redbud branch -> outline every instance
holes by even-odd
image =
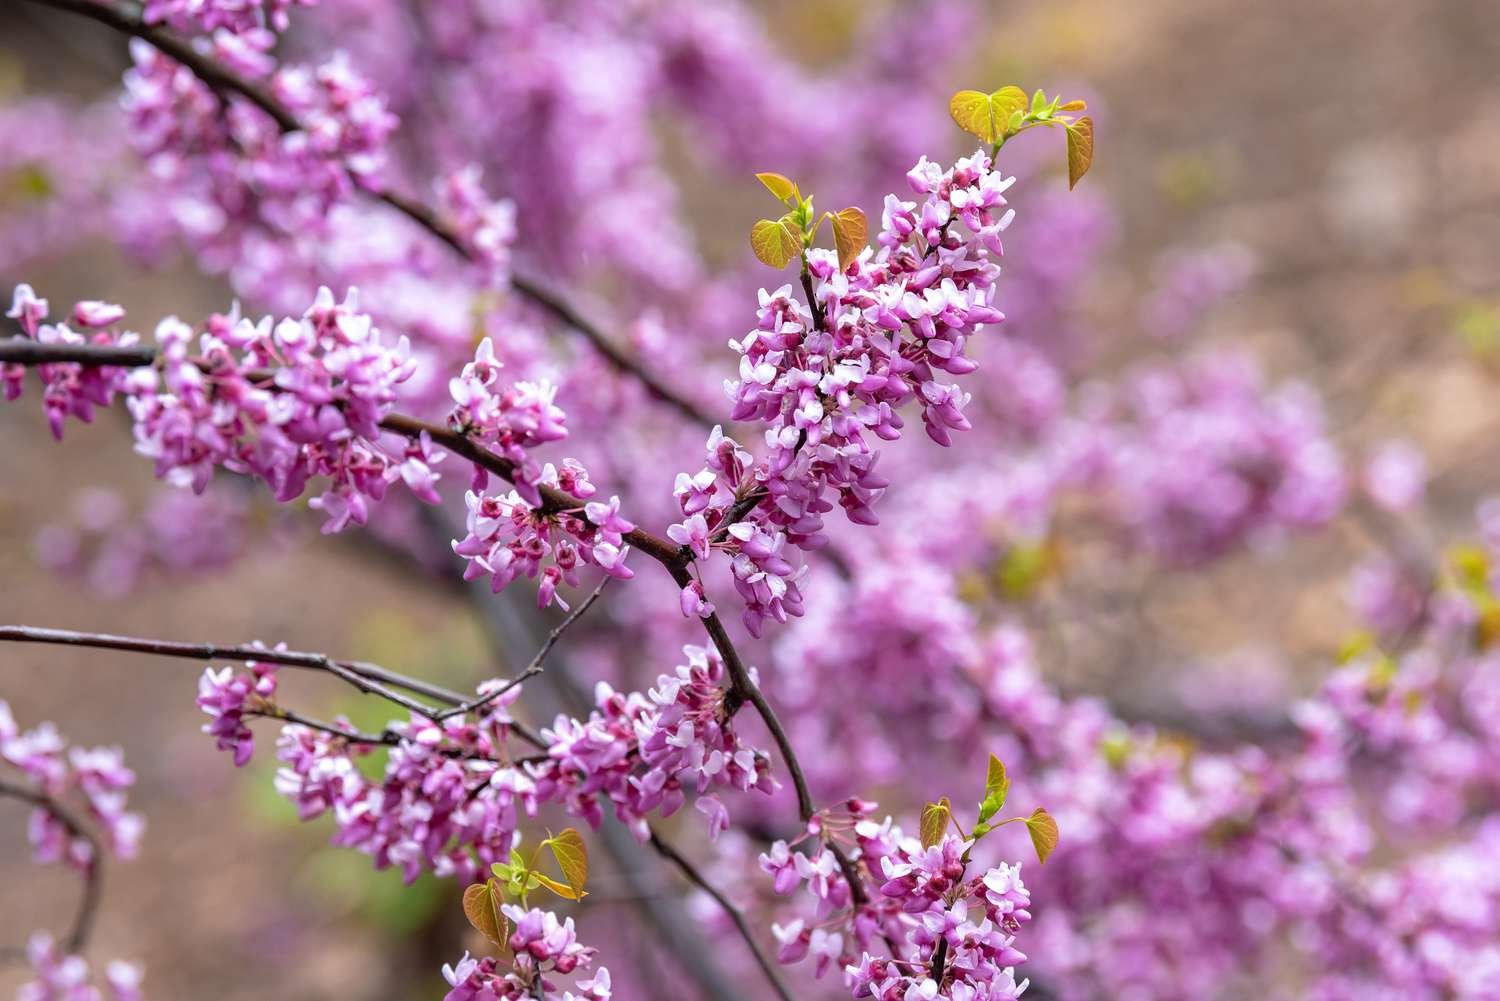
[[[85,840],[90,847],[90,860],[84,872],[84,888],[72,931],[63,943],[67,952],[75,954],[84,948],[89,937],[102,893],[103,871],[103,856],[102,847],[96,835],[68,810],[49,796],[30,788],[0,779],[0,795],[26,802],[51,814],[73,837]]]
[[[395,673],[373,664],[356,661],[337,661],[323,654],[272,650],[253,645],[226,645],[151,639],[17,625],[0,626],[0,642],[20,642],[108,649],[204,661],[216,660],[255,661],[326,672],[342,679],[364,693],[381,696],[428,719],[436,719],[438,711],[393,690],[392,686],[419,693],[452,704],[462,704],[465,700],[463,696],[427,682]]]
[[[716,613],[704,617],[703,625],[725,663],[731,682],[729,711],[732,715],[745,701],[754,706],[777,745],[794,786],[802,821],[809,821],[816,811],[803,770],[787,735],[773,708],[750,676],[749,671]],[[373,665],[342,664],[316,654],[280,654],[251,647],[219,647],[209,644],[178,644],[114,637],[118,648],[203,659],[259,660],[331,671],[365,690],[384,691],[363,687],[374,684],[372,678],[435,697],[432,693],[406,683],[411,680],[388,674],[383,678],[369,670]],[[383,429],[417,441],[425,434],[429,440],[512,483],[516,478],[516,466],[508,459],[493,453],[461,431],[401,414],[389,414],[379,422]],[[623,535],[624,540],[664,566],[681,589],[691,583],[691,552],[666,539],[638,527]],[[37,349],[46,347],[23,337],[0,342],[0,362],[40,365],[50,360],[114,366],[118,361],[105,361],[91,345],[72,345],[65,356],[53,356]],[[543,513],[580,510],[586,501],[554,487],[538,484]],[[70,638],[41,639],[36,641],[98,646],[98,642],[80,642],[90,635],[41,630]],[[395,694],[392,700],[431,719],[436,718],[435,710]],[[464,704],[466,698],[445,692],[443,698],[451,705]],[[34,640],[35,636],[9,635],[0,627],[0,641],[8,639]],[[732,513],[742,517],[750,510],[737,505]],[[148,354],[146,364],[155,360],[155,350],[142,348]]]
[[[189,42],[160,27],[147,24],[136,11],[99,0],[29,0],[42,6],[81,15],[125,34],[142,39],[185,67],[216,93],[236,93],[270,116],[284,133],[302,131],[301,121],[264,86],[244,77],[195,49]],[[639,382],[649,394],[698,425],[713,425],[714,418],[664,384],[561,296],[533,280],[514,274],[509,282],[514,291],[580,334],[616,369]],[[355,186],[395,209],[463,257],[473,261],[473,255],[429,206],[400,193],[370,190],[356,177]]]

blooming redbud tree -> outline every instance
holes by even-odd
[[[786,59],[740,4],[306,0],[23,0],[128,37],[130,65],[113,108],[71,109],[40,99],[4,109],[17,155],[57,191],[8,220],[0,267],[19,269],[97,242],[147,266],[175,253],[233,290],[220,313],[145,317],[98,298],[67,304],[19,275],[8,295],[0,374],[5,400],[40,406],[63,461],[77,423],[117,418],[162,488],[142,514],[95,490],[37,539],[37,556],[89,593],[118,595],[229,566],[250,549],[310,532],[363,538],[496,625],[508,670],[461,691],[424,675],[277,643],[121,636],[27,624],[0,625],[0,640],[204,661],[195,703],[225,767],[274,761],[274,793],[376,869],[447,880],[473,932],[455,935],[430,991],[451,1001],[703,997],[942,999],[1500,998],[1500,654],[1500,502],[1481,506],[1473,538],[1440,555],[1415,528],[1428,474],[1421,451],[1394,440],[1356,467],[1309,383],[1270,380],[1248,354],[1185,344],[1212,303],[1252,280],[1253,261],[1233,244],[1168,254],[1139,315],[1168,353],[1110,378],[1088,378],[1072,291],[1109,235],[1109,209],[1077,184],[1094,163],[1094,123],[1083,102],[1010,87],[949,93],[934,66],[963,54],[969,4],[930,0],[875,13],[859,57],[815,74]],[[1364,624],[1320,686],[1260,733],[1200,743],[1050,682],[1041,595],[1073,533],[1107,537],[1113,562],[1177,573],[1313,535],[1356,511],[1386,544],[1353,574],[1349,598]],[[24,803],[32,859],[77,873],[83,898],[70,928],[30,933],[23,900],[4,903],[29,973],[21,999],[136,999],[150,992],[149,972],[89,950],[106,867],[131,858],[144,830],[121,751],[80,745],[0,704],[0,797]],[[695,167],[777,204],[730,265],[699,248],[658,132],[662,110],[691,131]],[[642,893],[642,920],[686,956],[669,989],[654,983],[618,929],[585,929],[599,855],[688,885],[691,897]],[[386,708],[378,729],[307,711],[295,673],[329,676]],[[853,204],[820,211],[813,192],[827,189]],[[246,513],[279,504],[274,527]]]

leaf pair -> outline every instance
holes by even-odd
[[[777,220],[763,219],[754,224],[751,234],[751,246],[758,260],[779,270],[801,255],[804,248],[809,246],[824,219],[831,220],[841,270],[846,269],[865,247],[868,235],[868,225],[864,213],[854,206],[827,213],[813,222],[812,198],[803,198],[796,183],[783,175],[772,172],[763,172],[755,175],[772,195],[792,209]]]
[[[463,899],[464,912],[471,925],[498,948],[504,949],[510,926],[500,909],[506,894],[524,901],[531,890],[545,888],[563,898],[577,901],[587,895],[588,858],[585,844],[577,829],[568,828],[540,842],[529,863],[518,849],[512,849],[509,863],[497,863],[492,866],[493,877],[466,888]],[[566,882],[560,882],[534,868],[542,848],[549,848]]]
[[[956,124],[998,150],[1006,140],[1024,130],[1038,126],[1061,126],[1065,129],[1070,189],[1074,187],[1091,166],[1094,153],[1094,133],[1092,119],[1084,116],[1075,120],[1064,112],[1085,110],[1087,104],[1080,100],[1062,102],[1056,96],[1049,100],[1040,88],[1029,99],[1021,88],[1011,85],[989,93],[973,90],[958,91],[950,100],[949,111]]]
[[[993,753],[989,757],[984,795],[979,805],[978,820],[971,834],[976,841],[1000,825],[991,821],[1004,806],[1008,796],[1010,783],[1004,763]],[[1011,818],[999,823],[1009,823],[1019,820],[1024,822],[1040,862],[1044,864],[1059,842],[1060,833],[1056,822],[1044,808],[1038,808],[1027,818]]]

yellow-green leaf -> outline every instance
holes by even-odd
[[[584,888],[588,878],[588,861],[586,845],[581,835],[576,829],[568,828],[544,842],[551,850],[573,893],[570,899],[581,899],[585,894]],[[557,891],[548,881],[547,885]]]
[[[991,107],[990,95],[974,90],[963,90],[954,94],[950,100],[950,115],[959,127],[988,143],[995,142],[997,135],[996,120]]]
[[[463,910],[470,924],[495,946],[503,949],[509,932],[508,922],[501,912],[501,889],[494,879],[481,883],[472,884],[465,891],[463,897]]]
[[[1009,782],[1004,764],[992,753],[989,759],[984,795],[979,808],[978,819],[981,823],[987,821],[1003,808],[1008,794]]]
[[[1094,137],[1092,120],[1088,117],[1083,117],[1067,126],[1066,132],[1068,163],[1068,170],[1070,189],[1084,176],[1091,164],[1094,152]]]
[[[848,207],[831,214],[831,219],[841,271],[847,269],[863,250],[866,244],[868,233],[868,223],[865,215],[858,207]]]
[[[1004,135],[1016,111],[1024,114],[1030,106],[1030,99],[1019,87],[1007,86],[988,94],[972,90],[959,91],[950,100],[950,114],[960,127],[990,144],[998,142]]]
[[[947,797],[943,797],[938,802],[927,804],[921,816],[919,830],[921,843],[926,847],[930,847],[942,841],[950,821],[951,815],[950,803]]]
[[[772,221],[763,219],[756,223],[751,232],[751,245],[757,258],[763,263],[777,269],[783,268],[800,253],[801,245],[800,237],[785,220]]]
[[[772,172],[762,172],[756,174],[757,179],[779,200],[793,204],[800,200],[800,195],[797,185],[790,179],[778,173]]]
[[[1039,807],[1025,821],[1029,833],[1040,862],[1044,864],[1058,844],[1060,835],[1057,823],[1045,809]]]
[[[535,881],[536,885],[543,886],[564,899],[573,900],[581,900],[588,892],[557,881],[541,873],[531,873],[531,879]]]
[[[1012,85],[1001,88],[988,95],[999,133],[1003,134],[1004,130],[1018,112],[1023,116],[1028,109],[1030,102],[1026,94],[1021,88]]]

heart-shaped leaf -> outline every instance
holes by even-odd
[[[950,100],[950,115],[959,127],[989,143],[994,143],[996,134],[996,121],[992,111],[989,95],[975,90],[963,90],[954,94]]]
[[[757,179],[779,200],[794,205],[801,199],[796,183],[783,175],[773,172],[762,172],[756,174]]]
[[[756,223],[751,232],[751,245],[756,256],[762,263],[777,269],[783,268],[801,252],[801,238],[793,226],[785,218],[775,221],[762,219]]]
[[[1001,140],[1014,121],[1017,125],[1031,104],[1030,99],[1019,87],[1007,86],[988,94],[971,90],[959,91],[950,100],[950,114],[960,127],[991,145]]]
[[[1044,864],[1059,843],[1060,833],[1057,823],[1045,809],[1039,807],[1025,821],[1029,833],[1040,862]]]
[[[588,861],[586,845],[577,829],[567,828],[544,842],[551,850],[568,884],[567,889],[571,889],[571,895],[558,890],[550,881],[543,881],[545,885],[562,895],[574,900],[581,899],[585,894],[585,887],[588,875]]]
[[[927,804],[921,816],[919,830],[921,843],[926,847],[930,847],[942,841],[951,819],[951,807],[947,796],[934,803]]]
[[[509,934],[508,921],[501,912],[502,895],[500,886],[494,879],[471,885],[465,890],[463,897],[464,913],[471,925],[496,947],[503,949]]]
[[[858,256],[866,245],[868,233],[868,223],[865,215],[858,207],[848,207],[831,214],[831,219],[841,271],[845,270]]]
[[[1070,189],[1084,176],[1091,164],[1094,152],[1094,137],[1092,120],[1088,117],[1083,117],[1069,124],[1066,129],[1067,152]]]

